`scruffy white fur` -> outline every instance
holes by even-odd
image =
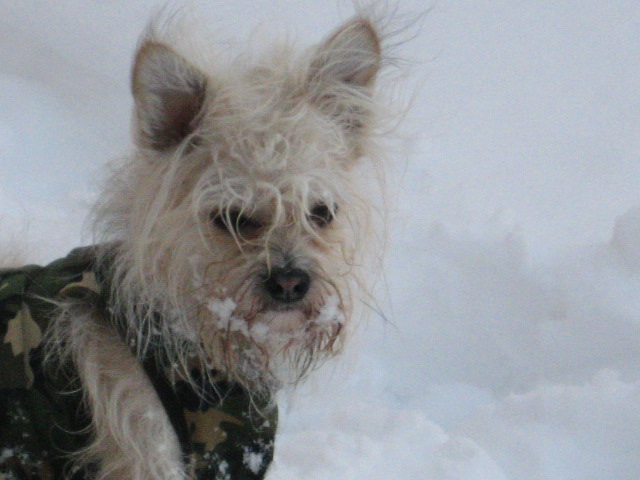
[[[93,444],[82,456],[88,462],[99,460],[98,478],[129,480],[183,478],[179,446],[156,394],[136,359],[154,351],[176,378],[189,379],[188,372],[195,365],[205,372],[213,369],[253,392],[272,392],[299,381],[320,362],[340,352],[355,309],[368,294],[366,268],[372,266],[372,219],[370,193],[360,189],[378,178],[378,148],[374,142],[376,127],[375,79],[384,60],[380,34],[373,21],[360,16],[342,26],[319,45],[301,54],[282,44],[255,60],[242,57],[223,66],[198,53],[193,57],[171,42],[171,30],[155,22],[142,37],[134,62],[132,84],[135,106],[133,125],[135,152],[116,168],[96,208],[96,228],[103,246],[99,257],[111,266],[112,286],[110,312],[120,312],[128,343],[103,326],[99,312],[73,302],[65,305],[51,333],[50,357],[74,359],[93,419]]]
[[[66,344],[68,349],[65,353],[71,356],[80,378],[84,395],[92,414],[93,441],[89,448],[76,454],[76,464],[100,465],[95,478],[122,479],[174,479],[187,478],[184,470],[179,443],[162,405],[149,379],[125,343],[99,318],[100,314],[87,308],[68,303],[56,326],[56,341]]]

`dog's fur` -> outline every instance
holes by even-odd
[[[384,60],[380,34],[373,21],[359,16],[338,29],[321,44],[299,55],[283,45],[257,60],[240,59],[221,67],[168,42],[166,29],[155,24],[144,34],[135,57],[132,76],[135,151],[114,172],[96,209],[96,223],[102,246],[100,258],[109,264],[112,289],[107,312],[119,312],[124,322],[126,342],[103,323],[105,312],[84,303],[66,302],[48,336],[48,360],[57,365],[73,359],[92,418],[93,443],[82,459],[99,463],[98,477],[130,480],[184,478],[178,442],[157,396],[139,361],[153,349],[157,361],[177,379],[190,380],[189,371],[195,366],[205,373],[213,370],[253,392],[272,393],[305,377],[317,364],[341,351],[356,306],[368,294],[363,267],[371,267],[371,199],[360,187],[378,178],[378,147],[374,144],[376,124],[375,80]]]

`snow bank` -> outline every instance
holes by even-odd
[[[455,239],[438,227],[399,249],[390,268],[396,278],[411,278],[394,295],[393,302],[397,318],[412,318],[419,314],[429,319],[417,330],[408,332],[393,356],[403,362],[418,354],[430,373],[426,380],[438,382],[449,381],[468,382],[500,392],[523,391],[540,381],[585,381],[601,368],[610,368],[627,373],[638,372],[640,365],[640,304],[633,292],[640,291],[640,276],[634,271],[633,252],[637,251],[638,239],[633,234],[640,226],[635,210],[619,219],[612,239],[608,244],[565,252],[545,264],[531,265],[527,258],[526,247],[521,237],[511,234],[491,242]]]
[[[623,382],[614,371],[600,371],[591,382],[580,385],[558,385],[541,387],[525,394],[508,396],[498,403],[481,408],[460,430],[476,440],[504,470],[508,478],[523,480],[555,480],[572,479],[591,480],[613,478],[620,480],[636,480],[640,471],[640,438],[637,427],[640,423],[640,382]]]
[[[369,404],[355,402],[351,406],[339,408],[327,423],[314,430],[280,436],[280,451],[274,468],[271,473],[272,477],[283,480],[305,478],[312,480],[331,479],[337,480],[363,478],[389,479],[394,478],[464,479],[485,478],[490,475],[493,480],[506,479],[501,470],[474,442],[466,438],[452,437],[426,418],[424,412],[404,410],[395,411],[373,407]]]

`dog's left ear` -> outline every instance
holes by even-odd
[[[369,113],[367,100],[370,94],[381,65],[381,43],[377,31],[369,20],[362,18],[356,18],[341,27],[323,43],[317,49],[310,65],[309,81],[314,101],[324,111],[334,117],[351,133],[356,133],[365,125]]]
[[[166,45],[152,41],[146,41],[139,48],[136,55],[132,73],[132,88],[135,104],[135,120],[136,138],[140,146],[160,151],[165,151],[177,146],[195,130],[205,99],[207,83],[205,75],[189,63],[180,55]]]

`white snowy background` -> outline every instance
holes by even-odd
[[[285,399],[276,457],[269,479],[346,480],[637,480],[640,476],[640,3],[636,0],[586,1],[582,0],[526,1],[437,0],[415,38],[399,50],[414,61],[411,88],[421,85],[405,126],[410,152],[395,159],[403,170],[402,187],[394,189],[396,207],[381,306],[387,319],[373,317],[341,365],[326,368],[297,394]],[[25,260],[46,262],[91,239],[82,235],[83,220],[96,193],[104,162],[127,152],[129,112],[128,73],[133,48],[155,2],[115,0],[0,0],[0,227],[2,244],[20,245]],[[202,3],[222,41],[242,41],[258,25],[290,33],[308,46],[351,15],[348,2],[305,0],[213,0]],[[401,11],[416,13],[425,8],[424,0],[400,0]]]

